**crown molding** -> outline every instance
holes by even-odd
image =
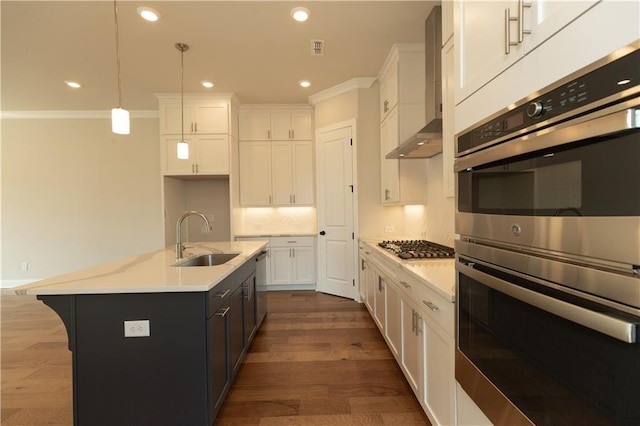
[[[352,79],[310,96],[308,97],[310,105],[314,105],[320,102],[353,90],[370,88],[377,79],[374,77],[363,77]]]

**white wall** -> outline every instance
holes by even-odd
[[[109,119],[2,119],[2,217],[2,253],[0,277],[4,286],[16,281],[40,279],[163,247],[162,232],[158,119],[131,119],[132,134],[125,136],[112,134]],[[21,262],[28,262],[28,271],[21,271]]]

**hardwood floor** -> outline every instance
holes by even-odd
[[[268,293],[269,313],[254,341],[218,416],[215,426],[246,425],[430,425],[388,348],[364,306],[353,301],[310,291]],[[71,355],[67,348],[67,336],[62,322],[53,311],[31,296],[3,296],[1,306],[1,414],[2,426],[72,425]]]

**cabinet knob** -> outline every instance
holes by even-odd
[[[326,236],[326,232],[323,230],[324,231],[320,231],[319,234],[320,235],[324,236],[325,234]]]

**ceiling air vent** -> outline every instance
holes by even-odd
[[[324,40],[311,40],[311,56],[323,56],[324,54]]]

